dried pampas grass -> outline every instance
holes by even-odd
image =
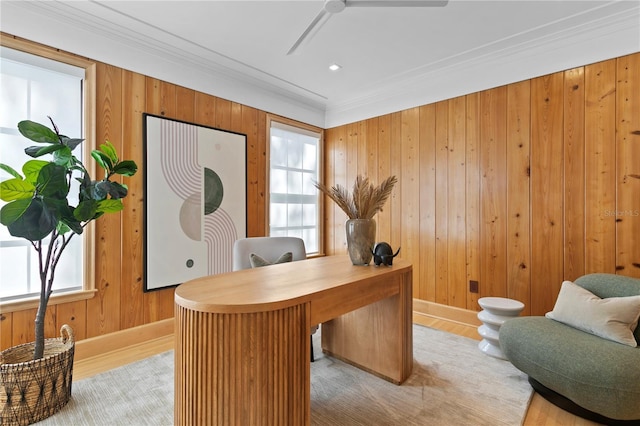
[[[382,211],[382,208],[389,197],[394,186],[397,182],[396,176],[391,176],[386,179],[376,188],[370,181],[369,178],[358,175],[353,186],[352,194],[344,187],[338,184],[329,188],[323,184],[316,182],[314,183],[317,188],[333,200],[347,215],[349,219],[372,219],[377,212]]]

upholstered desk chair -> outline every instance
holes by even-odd
[[[284,261],[297,261],[306,259],[306,251],[303,239],[292,237],[251,237],[240,239],[235,241],[233,249],[233,271],[262,266]],[[312,337],[310,337],[311,361],[314,362],[314,355]],[[318,326],[314,326],[311,330],[311,335],[317,331]],[[291,253],[291,259],[288,258],[288,253]]]

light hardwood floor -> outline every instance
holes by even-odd
[[[80,380],[111,369],[172,349],[174,345],[174,335],[169,335],[130,346],[123,349],[117,350],[75,361],[73,375],[75,380]],[[528,426],[553,426],[557,425],[576,426],[594,426],[598,424],[575,416],[553,405],[537,394],[534,394],[523,425]],[[430,317],[425,315],[414,315],[414,322],[427,326],[474,339],[480,340],[476,327],[452,321]]]

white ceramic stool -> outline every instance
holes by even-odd
[[[500,348],[499,341],[499,330],[502,324],[510,318],[517,317],[524,308],[524,304],[516,300],[499,297],[485,297],[479,299],[478,302],[483,309],[477,316],[483,324],[478,328],[478,332],[483,339],[478,346],[481,351],[490,356],[501,359],[506,359]]]

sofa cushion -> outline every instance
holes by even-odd
[[[599,273],[594,273],[582,276],[576,279],[575,283],[601,298],[616,297],[622,297],[640,295],[640,279],[615,274]],[[635,328],[634,335],[637,341],[640,346],[640,324]]]
[[[292,261],[292,252],[285,252],[277,259],[273,263],[256,254],[252,253],[250,255],[250,261],[252,268],[267,266],[272,264],[276,264],[290,262]]]
[[[637,326],[640,315],[640,296],[612,297],[603,299],[570,281],[564,281],[552,312],[546,313],[547,317],[600,337],[630,346],[636,347],[637,343],[633,333]]]
[[[619,344],[579,330],[541,316],[535,317],[520,317],[508,320],[501,326],[499,336],[500,346],[508,360],[517,368],[547,387],[568,398],[580,406],[610,418],[621,420],[631,420],[640,419],[640,359],[640,349]]]

